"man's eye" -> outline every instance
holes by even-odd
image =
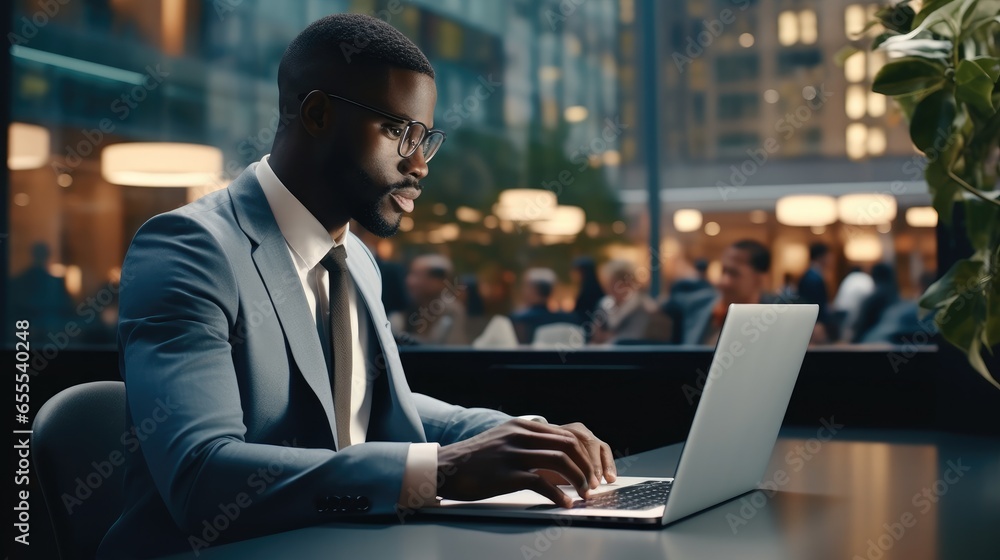
[[[395,138],[397,138],[401,136],[403,132],[402,128],[394,126],[386,126],[385,128],[389,134]]]

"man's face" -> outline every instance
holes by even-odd
[[[430,264],[417,259],[412,263],[406,278],[406,284],[407,290],[413,300],[419,304],[424,304],[428,303],[436,297],[440,297],[445,287],[442,279],[438,278],[432,273]]]
[[[332,139],[323,146],[322,183],[336,190],[323,204],[346,206],[352,218],[379,237],[388,237],[396,233],[403,214],[411,212],[422,188],[419,183],[429,172],[420,150],[406,159],[399,155],[399,139],[405,124],[337,99],[329,99],[329,106],[336,124]],[[359,80],[350,86],[333,90],[349,90],[344,97],[411,120],[417,120],[432,128],[436,89],[433,79],[421,73],[395,68],[384,68],[372,79]]]
[[[724,252],[721,258],[722,270],[718,288],[725,303],[758,303],[762,288],[765,275],[756,271],[751,267],[747,253],[737,248],[729,247]]]

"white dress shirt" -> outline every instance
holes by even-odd
[[[329,321],[329,274],[320,262],[334,246],[342,244],[347,234],[346,228],[338,239],[333,239],[331,235],[299,200],[289,192],[270,167],[268,161],[268,154],[260,160],[255,172],[279,228],[285,240],[312,314],[312,318],[324,348],[328,350],[330,338],[327,332]],[[373,386],[366,373],[366,354],[358,336],[361,326],[359,322],[356,290],[349,275],[349,312],[352,331],[352,385],[350,423],[351,440],[353,444],[364,443],[370,419]],[[437,481],[437,443],[415,443],[410,445],[406,460],[400,503],[407,497],[407,506],[412,507],[412,496],[421,494],[416,488],[427,481]],[[425,503],[431,503],[435,497],[429,496]],[[333,433],[338,448],[337,435]]]

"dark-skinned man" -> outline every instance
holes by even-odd
[[[610,448],[579,423],[557,426],[482,409],[464,409],[409,391],[379,295],[380,277],[372,255],[347,226],[351,219],[378,236],[391,236],[420,196],[429,161],[445,136],[433,129],[436,94],[433,69],[414,43],[386,23],[364,15],[335,15],[314,22],[290,43],[278,68],[279,111],[295,116],[278,129],[270,155],[247,168],[230,186],[179,209],[152,218],[138,230],[125,259],[123,274],[133,278],[121,293],[118,335],[120,371],[126,385],[128,426],[123,513],[101,543],[99,557],[146,557],[336,520],[343,515],[397,515],[403,509],[434,503],[435,498],[474,499],[530,488],[565,507],[571,500],[553,483],[566,480],[584,496],[604,478],[613,482],[615,470]]]

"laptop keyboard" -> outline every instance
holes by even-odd
[[[625,510],[643,510],[666,504],[665,503],[671,487],[672,481],[646,481],[641,483],[613,490],[599,494],[585,500],[578,500],[573,504],[572,509],[587,508]]]

